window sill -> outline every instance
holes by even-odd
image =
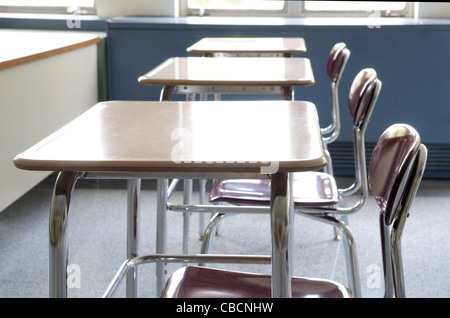
[[[235,25],[276,26],[287,26],[291,25],[304,26],[365,26],[369,25],[386,26],[401,26],[424,25],[450,25],[450,19],[432,19],[393,17],[355,18],[357,17],[349,18],[313,17],[235,17],[188,16],[183,16],[179,17],[119,17],[109,20],[115,23],[124,24],[128,23],[133,24],[138,23],[147,24],[193,25],[191,26],[202,25]]]

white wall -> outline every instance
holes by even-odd
[[[1,174],[0,183],[0,212],[45,178],[50,172],[41,172],[20,170],[15,167],[12,160],[18,154],[24,151],[66,124],[98,102],[97,81],[97,45],[90,45],[85,47],[12,67],[0,70],[0,112],[0,170]]]

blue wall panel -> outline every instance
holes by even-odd
[[[108,27],[110,99],[147,100],[155,100],[159,98],[160,87],[142,86],[137,83],[138,77],[172,56],[187,56],[186,48],[203,37],[218,35],[277,36],[301,36],[305,38],[308,50],[305,56],[311,59],[316,79],[315,86],[296,88],[296,99],[310,100],[317,105],[323,126],[330,120],[330,101],[329,86],[325,70],[327,55],[334,43],[341,41],[346,42],[352,53],[340,87],[341,116],[343,122],[342,141],[351,141],[350,123],[346,106],[347,95],[354,76],[364,67],[372,67],[376,69],[383,84],[382,90],[367,133],[367,141],[375,141],[386,127],[395,122],[406,122],[415,126],[421,133],[423,140],[434,143],[449,143],[450,129],[450,106],[448,94],[450,86],[450,27],[446,25],[406,25],[395,26],[389,25],[373,28],[363,25],[356,26],[284,25],[235,25],[209,24],[205,25],[150,23],[145,19],[132,20],[128,19],[110,22]]]

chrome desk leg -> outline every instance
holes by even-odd
[[[53,193],[49,219],[49,297],[59,297],[63,298],[67,297],[67,277],[68,255],[68,217],[71,197],[75,184],[82,173],[74,172],[60,172],[56,181]]]
[[[166,209],[167,201],[168,179],[157,179],[157,208],[156,249],[157,254],[166,254],[166,240],[167,236],[166,229]],[[156,282],[157,280],[156,288],[157,296],[162,291],[165,281],[164,282],[165,270],[165,263],[156,263]]]
[[[139,235],[138,231],[139,219],[141,184],[141,179],[131,179],[127,180],[128,194],[127,205],[128,203],[127,212],[127,259],[131,259],[137,257],[138,249],[138,241]],[[136,298],[138,286],[137,280],[138,272],[137,274],[137,267],[132,269],[127,273],[126,286],[126,297],[131,298]]]
[[[272,245],[272,297],[277,298],[291,298],[291,260],[288,256],[293,234],[293,203],[291,190],[292,186],[291,176],[287,173],[278,172],[272,175],[271,184],[271,203],[270,207],[271,215]]]
[[[295,99],[294,91],[293,87],[283,87],[282,90],[283,99],[286,100],[290,101],[294,101]]]
[[[205,203],[206,185],[207,180],[205,179],[199,179],[199,204],[201,205]],[[202,213],[198,213],[199,215],[199,236],[200,240],[202,240],[205,227],[204,214]]]
[[[160,93],[160,101],[170,101],[174,91],[174,87],[172,86],[163,86]]]
[[[183,232],[182,253],[187,255],[188,251],[188,243],[190,223],[190,219],[191,213],[189,212],[183,212]],[[192,201],[193,183],[193,179],[185,179],[183,183],[183,204],[190,205]],[[192,93],[186,95],[186,101],[196,101],[196,95]]]
[[[206,188],[205,189],[207,180],[205,179],[200,179],[199,182],[199,204],[204,204],[205,200]],[[199,213],[199,239],[203,241],[203,235],[205,227],[205,217],[204,213]],[[201,94],[200,97],[200,101],[207,101],[208,99],[208,94]],[[220,101],[220,94],[214,94],[214,100],[216,101]]]
[[[189,236],[190,220],[191,212],[184,212],[183,215],[183,246],[182,250],[183,254],[188,254],[188,240]],[[186,179],[184,180],[183,191],[183,204],[188,205],[190,205],[192,201],[193,181],[192,179]]]

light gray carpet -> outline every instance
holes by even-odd
[[[80,180],[74,192],[70,217],[70,238],[69,263],[77,274],[69,291],[69,297],[100,297],[124,259],[126,247],[126,181],[102,181]],[[54,175],[40,184],[9,207],[0,213],[0,297],[48,297],[48,217]],[[415,200],[403,236],[403,256],[407,297],[450,297],[450,180],[424,180]],[[333,231],[330,226],[296,215],[295,222],[295,242],[294,275],[330,278],[346,284],[345,264],[341,242],[333,240]],[[383,295],[380,243],[378,229],[378,210],[373,198],[369,197],[368,203],[362,211],[350,217],[350,226],[356,236],[363,296],[377,298]],[[225,219],[221,225],[219,235],[215,238],[214,253],[239,253],[270,254],[269,216],[239,215]],[[141,225],[140,250],[142,254],[153,253],[155,246],[155,198],[154,183],[144,180],[141,207]],[[182,215],[168,211],[168,252],[181,254]],[[139,268],[139,297],[156,297],[154,265],[144,265]],[[198,214],[192,214],[189,247],[191,253],[196,253],[201,249],[198,237]],[[271,273],[268,265],[225,265],[221,267]],[[123,282],[114,297],[124,297]],[[172,201],[181,202],[181,192],[176,192]],[[168,266],[170,272],[181,265]],[[345,184],[346,178],[339,181]]]

